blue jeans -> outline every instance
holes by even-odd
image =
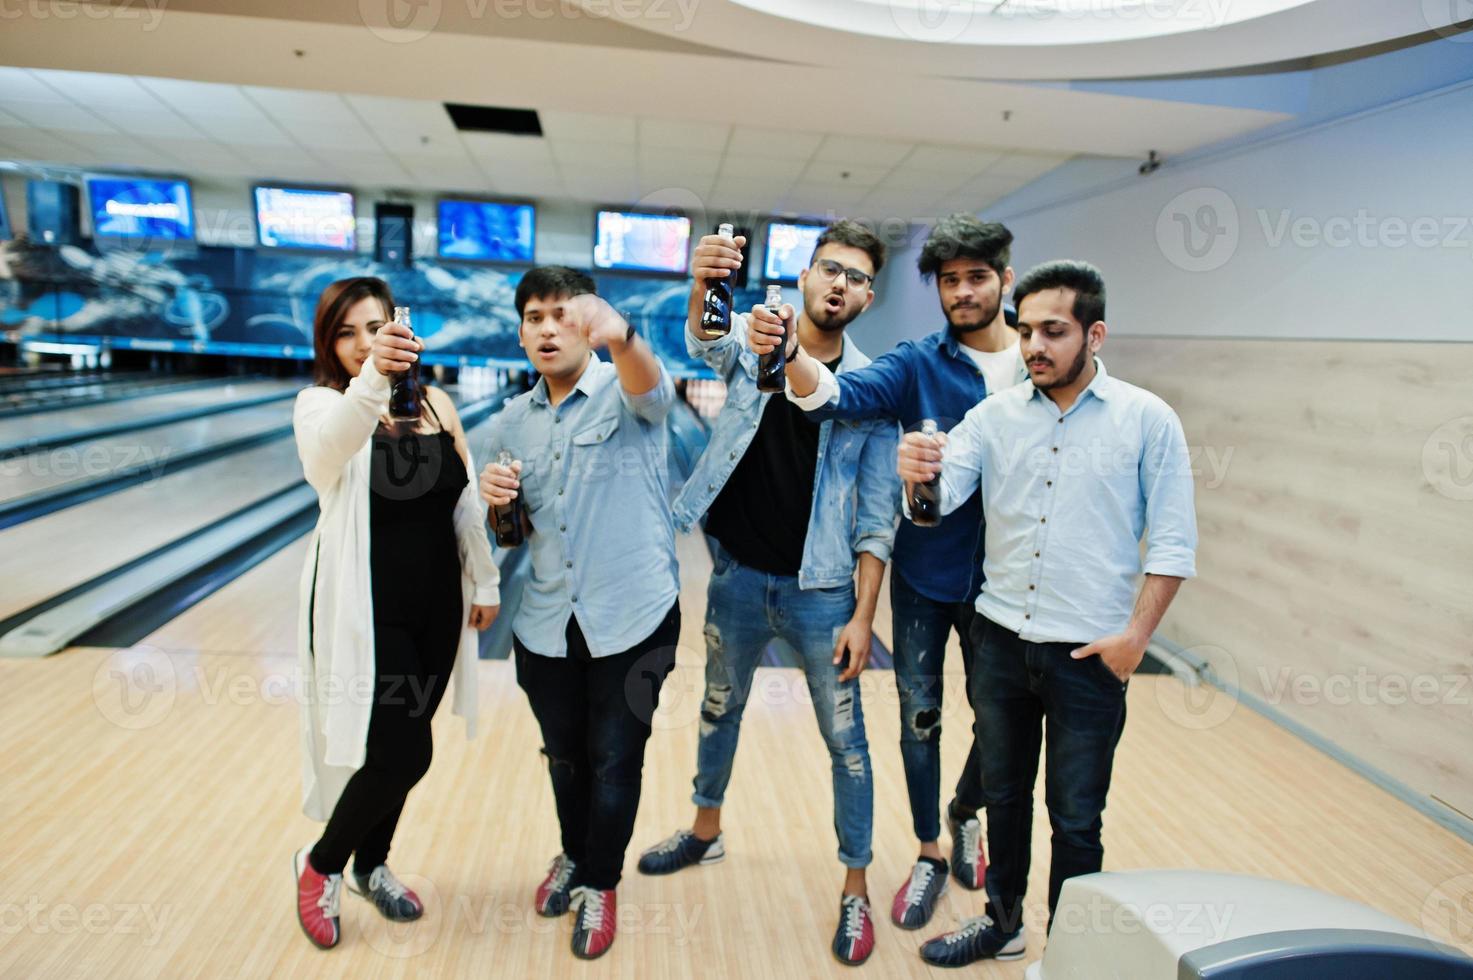
[[[948,635],[953,628],[958,632],[965,675],[970,680],[974,653],[969,629],[976,614],[972,602],[938,602],[919,593],[892,567],[890,578],[894,650],[893,657],[901,720],[901,752],[916,840],[928,843],[939,839],[941,767],[940,754],[944,664]],[[974,732],[970,751],[956,785],[955,798],[964,809],[975,812],[982,808],[983,798],[977,743]]]
[[[705,630],[707,657],[693,802],[700,807],[720,807],[731,776],[742,717],[762,650],[774,637],[787,641],[799,654],[821,734],[831,757],[835,825],[841,863],[850,868],[864,868],[872,861],[873,779],[857,678],[840,684],[837,680],[844,666],[831,663],[838,634],[853,616],[856,601],[852,584],[833,588],[800,590],[797,577],[772,575],[743,566],[713,542],[714,570],[709,584]]]
[[[1097,655],[1075,661],[1069,654],[1082,643],[1032,643],[978,614],[972,630],[976,655],[970,693],[975,710],[988,820],[987,839],[992,860],[986,876],[988,914],[1008,932],[1022,924],[1024,895],[1030,867],[1034,784],[1046,724],[1045,793],[1052,834],[1048,903],[1052,921],[1063,882],[1071,877],[1097,872],[1102,868],[1101,819],[1111,778],[1114,753],[1125,722],[1127,683],[1121,682]]]

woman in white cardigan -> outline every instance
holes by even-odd
[[[301,580],[299,656],[306,687],[302,716],[305,813],[326,823],[321,839],[294,854],[299,921],[312,943],[328,949],[339,941],[339,899],[349,854],[355,863],[347,884],[394,921],[418,919],[423,905],[386,867],[388,849],[408,792],[429,768],[432,751],[430,720],[453,678],[453,710],[466,718],[468,736],[475,734],[477,631],[489,626],[499,611],[499,577],[492,559],[466,438],[448,395],[427,386],[419,423],[391,423],[387,417],[391,375],[410,369],[423,345],[391,320],[393,297],[381,279],[361,277],[331,283],[319,299],[314,327],[316,385],[298,394],[293,428],[306,479],[319,495],[320,513]]]

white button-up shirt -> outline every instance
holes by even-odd
[[[1029,381],[990,396],[969,411],[947,437],[941,479],[941,510],[947,514],[980,488],[985,520],[984,585],[975,605],[978,612],[1029,642],[1089,642],[1123,631],[1129,623],[1142,573],[1188,578],[1195,576],[1196,531],[1193,478],[1183,430],[1175,412],[1157,395],[1108,375],[1096,358],[1097,375],[1066,413]],[[1143,560],[1139,543],[1150,532]]]

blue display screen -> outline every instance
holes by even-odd
[[[195,236],[195,224],[189,183],[183,180],[101,176],[88,176],[86,182],[90,205],[94,237],[101,239],[154,239],[166,241],[192,241]]]
[[[352,252],[356,249],[354,197],[350,192],[286,187],[257,186],[254,191],[259,244],[268,247]]]
[[[3,189],[0,189],[0,240],[4,240],[12,238],[13,234],[11,229],[5,204]]]
[[[598,211],[593,264],[599,269],[639,271],[683,274],[687,271],[691,221],[684,216],[605,211]]]
[[[811,262],[817,239],[825,227],[820,225],[785,223],[771,223],[768,228],[765,250],[764,269],[764,281],[778,283],[795,283],[799,275]]]
[[[525,263],[534,262],[534,232],[535,210],[532,205],[449,199],[439,201],[437,219],[439,257],[449,259]]]

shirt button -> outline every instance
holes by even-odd
[[[1025,614],[1025,620],[1031,620],[1031,614]]]
[[[1037,558],[1041,557],[1041,553],[1036,551],[1034,554],[1034,557]]]
[[[708,492],[715,492],[716,488],[714,484],[708,484]]]
[[[1046,517],[1042,517],[1044,518],[1041,518],[1041,523],[1045,523],[1046,525]],[[558,492],[561,494],[561,491]]]
[[[1036,587],[1032,583],[1031,585],[1030,583],[1029,588],[1030,591],[1034,591]]]
[[[558,496],[562,496],[564,492],[564,491],[561,487],[558,491]]]
[[[559,459],[561,458],[561,454],[560,452],[556,452],[554,457],[555,459]]]
[[[571,598],[571,602],[576,604],[578,601],[578,597],[576,596],[572,596]]]
[[[737,453],[732,452],[728,455],[730,460],[735,460],[737,457]]]
[[[1052,448],[1052,452],[1057,453],[1058,451],[1058,447],[1056,446]]]
[[[572,566],[572,562],[570,561],[566,561],[565,563],[565,567],[570,569]]]
[[[1059,425],[1064,423],[1064,419],[1065,418],[1061,417],[1058,420]]]
[[[559,526],[559,530],[563,532],[566,532],[567,528],[568,527],[564,524],[563,524]]]
[[[1050,480],[1051,481],[1046,481],[1046,485],[1047,487],[1051,487],[1052,485],[1052,481]]]
[[[560,424],[561,420],[560,416],[554,419],[555,424]]]

